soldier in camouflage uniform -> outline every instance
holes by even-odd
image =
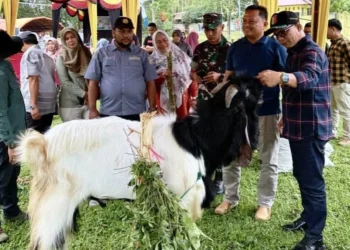
[[[204,15],[203,16],[203,26],[207,39],[208,40],[198,45],[194,51],[193,60],[191,64],[191,76],[199,85],[199,99],[208,99],[209,93],[214,89],[217,84],[223,80],[226,67],[226,57],[230,44],[222,34],[224,27],[222,23],[222,15],[217,13],[209,13]],[[216,172],[214,183],[217,193],[219,194],[223,193],[223,187],[222,174],[221,170]]]

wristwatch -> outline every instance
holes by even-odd
[[[281,79],[281,84],[286,85],[288,85],[289,79],[289,75],[288,74],[283,72],[281,75],[280,81]]]
[[[36,106],[32,106],[31,104],[30,109],[30,110],[34,110],[38,107]]]

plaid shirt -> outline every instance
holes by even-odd
[[[283,137],[293,141],[311,138],[316,138],[327,141],[332,137],[332,126],[330,102],[330,80],[328,62],[327,57],[320,47],[309,38],[303,38],[292,48],[288,50],[288,55],[286,65],[286,73],[292,73],[297,77],[298,88],[283,87]]]
[[[331,81],[332,85],[337,85],[343,83],[350,83],[350,41],[346,39],[342,38],[339,39],[331,41],[331,45],[327,52],[331,74]]]

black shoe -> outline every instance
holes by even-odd
[[[20,211],[18,215],[11,217],[4,216],[3,218],[5,222],[19,222],[21,223],[29,219],[29,218],[28,214],[22,211]]]
[[[295,250],[326,250],[326,248],[324,244],[322,239],[318,240],[316,240],[309,238],[306,236],[292,249]]]
[[[301,231],[305,230],[307,226],[305,221],[304,221],[300,218],[295,221],[289,224],[284,225],[282,226],[283,230],[292,232],[301,230]]]
[[[224,185],[223,181],[214,181],[214,185],[216,194],[220,194],[224,193]]]

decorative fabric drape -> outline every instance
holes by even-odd
[[[263,6],[267,9],[268,13],[268,20],[266,21],[270,22],[270,19],[273,14],[277,12],[278,6],[278,0],[260,0],[258,1],[259,5]],[[267,29],[269,26],[268,24],[268,26]]]
[[[17,17],[19,4],[19,0],[4,0],[3,3],[3,9],[6,21],[6,25],[7,33],[12,36],[15,35],[15,28]]]
[[[88,12],[90,24],[91,33],[93,49],[95,51],[96,49],[98,37],[97,39],[97,27],[98,23],[97,10],[97,4],[93,3],[90,1],[88,1]]]
[[[122,15],[131,19],[134,25],[135,29],[135,31],[133,32],[137,33],[137,19],[140,9],[140,5],[139,0],[122,0]]]
[[[327,32],[328,28],[328,24],[330,7],[330,1],[328,0],[313,0],[312,3],[312,36],[314,41],[323,49],[325,49]]]

